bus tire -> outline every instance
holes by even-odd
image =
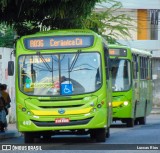
[[[133,127],[134,125],[134,119],[132,118],[127,119],[127,120],[126,124],[127,122],[127,127]]]
[[[25,132],[24,135],[24,142],[27,143],[33,143],[34,141],[34,133],[30,132]]]
[[[43,139],[47,141],[47,140],[51,140],[51,135],[45,135],[44,134]]]
[[[107,130],[106,134],[106,138],[109,138],[110,136],[110,127],[108,127]]]
[[[138,125],[139,121],[137,117],[134,122],[134,125]]]
[[[146,123],[146,116],[144,117],[140,117],[139,120],[139,124],[141,125],[145,125]]]
[[[106,129],[104,128],[99,128],[101,129],[96,129],[96,133],[95,137],[97,142],[105,142],[106,140]]]
[[[90,137],[91,139],[95,139],[96,137],[96,131],[97,130],[94,129],[90,130]]]

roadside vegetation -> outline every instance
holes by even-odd
[[[108,42],[116,42],[116,39],[120,36],[124,38],[126,37],[130,37],[129,30],[131,27],[131,18],[124,14],[116,14],[115,12],[122,7],[121,3],[117,1],[113,0],[53,0],[0,0],[0,17],[1,15],[0,22],[0,47],[13,47],[14,38],[17,36],[21,36],[34,33],[40,31],[44,31],[52,29],[63,29],[86,28],[91,29],[96,32],[104,36]],[[97,10],[96,7],[97,6],[104,2],[107,3],[109,7],[105,7],[102,9]]]

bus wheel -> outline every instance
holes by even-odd
[[[96,133],[95,137],[97,142],[105,142],[106,140],[106,129],[104,128],[100,128],[102,129],[96,129]]]
[[[97,130],[94,129],[90,130],[90,137],[91,139],[95,139],[96,137],[96,131]]]
[[[47,141],[47,140],[51,140],[51,135],[47,135],[47,134],[43,136],[43,139]]]
[[[144,117],[140,117],[139,120],[139,124],[141,125],[145,125],[146,123],[146,116]]]
[[[30,132],[25,132],[24,135],[24,142],[27,143],[33,143],[34,141],[34,133]]]
[[[138,125],[139,121],[137,118],[136,118],[134,122],[134,125]]]
[[[134,125],[134,119],[132,118],[127,119],[127,120],[126,124],[127,122],[127,127],[133,127]]]
[[[108,127],[107,130],[106,134],[106,138],[109,138],[110,136],[110,127]]]

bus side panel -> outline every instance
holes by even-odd
[[[113,118],[116,119],[132,118],[133,118],[134,108],[134,102],[132,98],[133,91],[131,90],[129,90],[129,91],[121,93],[122,92],[116,92],[118,93],[114,92],[113,95]],[[124,102],[128,102],[128,105],[124,105]]]
[[[146,115],[149,115],[152,109],[153,102],[153,98],[152,91],[153,91],[152,80],[148,80],[147,83],[148,81],[147,95],[148,95],[147,102],[147,110]]]

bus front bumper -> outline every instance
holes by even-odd
[[[20,132],[37,131],[47,131],[66,130],[71,130],[86,129],[101,128],[105,128],[107,125],[107,112],[105,108],[101,108],[101,109],[93,113],[88,114],[74,115],[58,116],[35,116],[27,115],[23,112],[19,112],[17,120],[18,122],[18,129]],[[57,119],[62,120],[62,122],[60,122],[56,123],[55,120]]]

